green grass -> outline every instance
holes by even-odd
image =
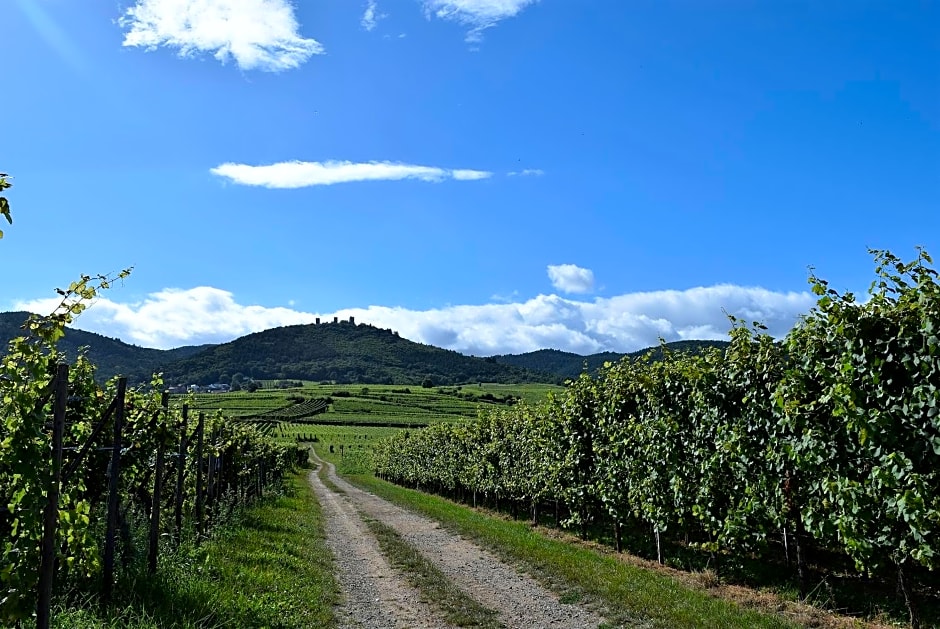
[[[327,444],[318,443],[314,445],[317,455],[321,458],[332,463],[335,467],[338,474],[343,475],[371,475],[373,471],[371,449],[366,450],[346,449],[341,450],[334,447],[332,453]]]
[[[437,497],[396,486],[367,475],[349,477],[354,482],[383,498],[431,517],[460,534],[474,539],[513,562],[520,562],[569,600],[590,599],[602,603],[618,623],[652,622],[653,626],[671,629],[708,627],[735,628],[783,628],[796,626],[779,617],[744,609],[731,602],[716,598],[703,591],[682,584],[667,575],[627,564],[615,556],[545,536],[525,523],[500,519]]]
[[[560,393],[565,388],[557,385],[532,383],[530,384],[505,384],[483,383],[478,385],[465,385],[464,390],[476,391],[481,395],[484,393],[490,393],[497,396],[513,395],[522,399],[528,404],[535,405],[547,399],[548,392]]]
[[[60,607],[54,618],[54,627],[92,629],[115,627],[147,629],[159,627],[208,628],[232,627],[286,629],[335,626],[333,607],[339,596],[329,552],[325,545],[321,511],[304,476],[306,471],[287,478],[285,494],[267,498],[263,503],[247,510],[200,547],[185,546],[180,552],[164,555],[159,572],[153,577],[142,574],[128,576],[114,588],[117,600],[103,612],[93,604],[75,604]]]
[[[390,436],[399,430],[395,428],[332,426],[303,426],[295,429],[285,428],[281,436],[275,431],[276,438],[295,444],[299,436],[303,441],[303,445],[316,447],[318,454],[336,465],[340,473],[349,474],[371,473],[373,445],[383,438]]]

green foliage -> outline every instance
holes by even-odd
[[[584,372],[578,379],[570,383],[564,396],[550,398],[550,412],[557,426],[556,430],[560,437],[552,465],[558,470],[560,495],[569,506],[571,516],[569,523],[581,525],[582,533],[593,518],[597,497],[595,492],[597,480],[596,460],[594,443],[596,438],[594,417],[598,404],[599,393],[596,382]]]
[[[10,624],[30,616],[34,612],[42,530],[42,511],[54,480],[51,441],[47,426],[52,407],[50,382],[62,356],[55,346],[65,328],[100,291],[130,273],[125,270],[115,276],[84,277],[58,292],[62,300],[51,316],[31,316],[24,326],[26,335],[13,339],[0,363],[0,529],[0,624]],[[116,399],[117,379],[99,386],[93,365],[81,354],[69,371],[66,443],[89,448],[89,455],[60,488],[56,544],[60,578],[66,577],[77,583],[85,583],[100,570],[101,517],[105,508],[109,453],[101,451],[109,445],[115,413],[94,439],[93,427],[103,421],[106,409]],[[165,410],[161,405],[162,379],[156,375],[147,387],[127,390],[121,410],[123,419],[121,463],[119,481],[119,516],[129,527],[136,513],[146,513],[151,507],[154,478],[154,454],[161,445],[172,451],[181,435],[180,404]],[[217,487],[257,487],[256,477],[267,483],[298,460],[297,448],[276,443],[250,424],[228,421],[220,414],[206,419],[204,430],[205,454],[226,461],[225,474],[217,474]],[[188,515],[195,500],[195,474],[188,473],[183,495]],[[131,543],[125,541],[122,552],[130,563],[138,554]],[[194,421],[184,428],[190,441],[194,441],[196,426]],[[68,467],[77,452],[73,448],[63,461]],[[164,500],[172,500],[171,492],[166,492]]]
[[[239,509],[198,546],[186,541],[180,547],[161,556],[160,569],[152,576],[143,571],[130,573],[116,587],[114,605],[104,607],[64,601],[53,617],[52,626],[70,629],[97,629],[128,627],[136,629],[230,627],[275,627],[282,629],[326,628],[335,626],[333,607],[338,601],[338,589],[334,579],[331,555],[325,543],[322,513],[303,472],[286,476],[283,491],[269,494],[266,498],[243,510]]]
[[[887,561],[902,565],[909,561],[933,569],[937,564],[935,541],[940,534],[940,416],[940,290],[930,257],[922,250],[915,261],[905,263],[886,251],[872,251],[878,266],[866,303],[860,304],[851,293],[840,294],[814,275],[811,279],[814,293],[819,296],[817,307],[786,341],[792,362],[777,397],[788,434],[786,459],[799,479],[801,514],[807,528],[818,538],[841,546],[855,561],[860,570],[872,570]]]
[[[53,313],[44,317],[33,315],[24,324],[26,334],[10,341],[7,354],[0,359],[0,495],[4,509],[0,513],[0,539],[4,540],[0,549],[0,621],[8,621],[32,612],[31,603],[38,575],[39,553],[46,488],[51,485],[53,469],[50,437],[45,427],[51,407],[50,385],[59,356],[55,346],[64,329],[102,289],[108,288],[113,281],[128,276],[129,269],[113,278],[108,276],[84,276],[65,289],[56,289],[62,300]],[[63,558],[64,568],[88,573],[97,566],[96,550],[89,536],[91,506],[84,496],[86,485],[82,478],[60,495],[59,530],[71,546],[69,555]],[[94,416],[96,395],[92,368],[81,355],[70,375],[69,390],[75,400]],[[87,435],[87,425],[72,423],[70,438],[78,438]]]
[[[910,607],[906,567],[916,565],[931,571],[938,566],[936,539],[940,538],[940,285],[928,254],[920,250],[916,260],[906,263],[886,251],[873,251],[877,274],[865,302],[834,290],[814,275],[809,278],[818,306],[779,344],[758,324],[747,325],[733,318],[729,344],[692,355],[662,350],[659,362],[645,356],[606,364],[595,378],[584,372],[546,406],[485,413],[473,425],[448,426],[387,441],[376,449],[375,472],[394,482],[477,492],[519,502],[556,498],[564,502],[571,516],[567,523],[582,528],[602,516],[620,525],[633,519],[660,531],[671,531],[706,551],[731,558],[768,551],[768,540],[786,529],[798,538],[808,535],[816,545],[849,556],[863,574],[894,563]],[[528,480],[538,479],[545,493],[536,493]]]
[[[12,216],[8,200],[4,195],[0,194],[0,216],[6,219],[8,224],[12,224]],[[9,189],[12,185],[8,179],[9,175],[0,172],[0,193],[7,189]],[[0,229],[0,238],[3,238],[3,231]]]

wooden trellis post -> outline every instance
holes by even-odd
[[[204,426],[205,414],[200,412],[198,417],[197,432],[196,436],[197,440],[195,459],[196,463],[196,493],[195,497],[196,501],[195,506],[196,514],[197,540],[197,545],[204,529],[203,525],[204,507],[203,482],[203,458],[204,436]]]
[[[180,437],[177,464],[177,476],[175,510],[175,541],[178,546],[180,542],[182,531],[182,516],[184,497],[184,491],[185,471],[188,441],[187,443],[188,417],[189,406],[184,404],[182,410],[182,415],[180,431]]]
[[[37,605],[37,629],[48,629],[50,622],[51,599],[54,577],[56,553],[55,545],[58,516],[58,506],[62,466],[63,438],[68,395],[68,376],[69,368],[67,364],[58,364],[55,379],[55,389],[52,443],[52,478],[43,515],[43,535],[41,545],[41,553],[39,583],[39,593]]]
[[[161,400],[161,409],[154,417],[154,429],[158,440],[155,464],[153,496],[152,500],[148,560],[148,570],[150,574],[155,574],[157,567],[157,558],[159,550],[159,536],[161,512],[164,468],[164,428],[156,420],[162,411],[165,423],[167,421],[169,397],[168,392],[164,391]]]
[[[105,604],[110,601],[113,587],[115,543],[118,516],[120,465],[122,444],[122,434],[125,411],[125,398],[127,378],[123,377],[118,380],[117,406],[114,418],[111,458],[108,470],[109,486],[106,535],[105,542],[102,600]]]

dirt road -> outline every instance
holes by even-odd
[[[499,622],[508,629],[586,629],[600,626],[605,620],[589,609],[559,602],[558,596],[487,551],[442,528],[435,522],[399,507],[353,486],[337,476],[331,464],[317,461],[327,468],[327,479],[340,491],[334,491],[322,482],[316,472],[310,473],[310,481],[322,505],[326,522],[327,543],[336,557],[337,577],[344,595],[344,601],[337,613],[341,626],[369,629],[450,627],[439,611],[408,584],[406,577],[395,570],[381,552],[379,545],[363,521],[363,517],[374,519],[390,527],[466,594],[486,607],[496,611]]]

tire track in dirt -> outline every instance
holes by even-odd
[[[601,625],[606,621],[596,613],[574,604],[561,603],[556,595],[531,578],[505,563],[490,552],[442,528],[434,521],[404,509],[350,484],[336,475],[331,463],[320,463],[327,466],[327,477],[344,493],[350,507],[393,528],[403,539],[417,550],[469,596],[499,613],[499,621],[509,629],[587,629]]]
[[[379,549],[378,543],[347,496],[334,492],[325,485],[314,471],[309,474],[309,481],[321,505],[325,519],[326,542],[334,556],[338,581],[345,601],[337,609],[338,626],[344,629],[434,629],[451,627],[436,610],[423,601],[419,592],[407,583],[400,573],[393,568]]]

